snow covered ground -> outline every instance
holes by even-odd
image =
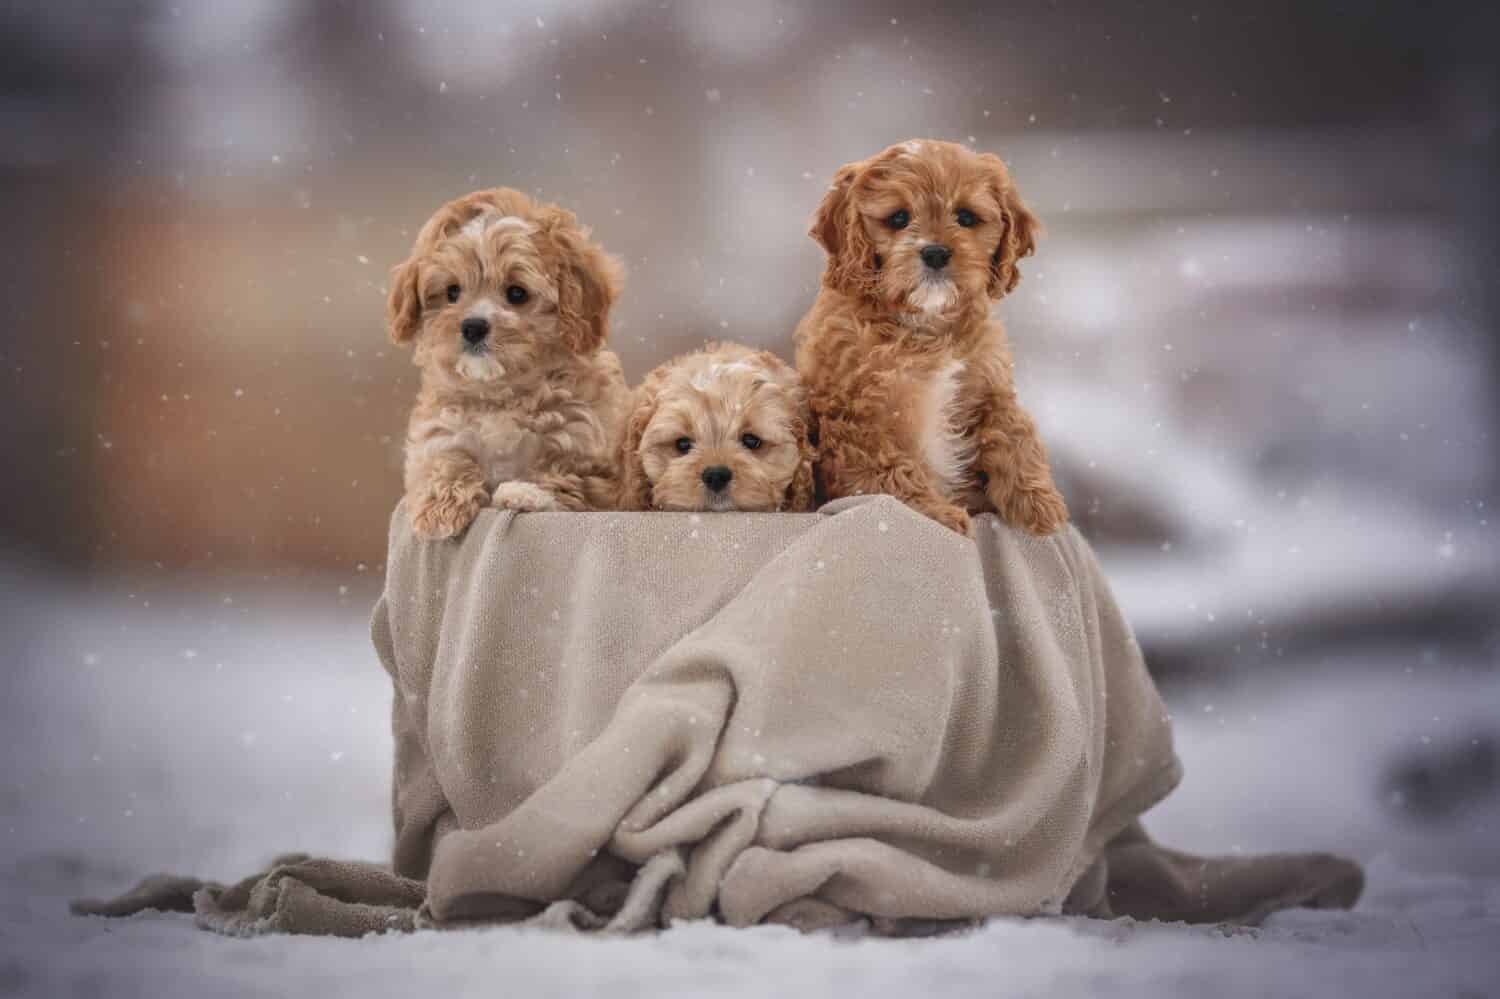
[[[1388,783],[1392,761],[1403,754],[1442,753],[1494,732],[1500,715],[1500,674],[1491,652],[1427,647],[1361,649],[1169,689],[1188,777],[1147,823],[1161,840],[1200,851],[1340,850],[1368,864],[1367,896],[1353,913],[1288,912],[1253,930],[1071,920],[998,920],[965,936],[913,941],[804,937],[790,931],[686,925],[649,938],[601,939],[499,929],[347,941],[303,938],[225,939],[195,930],[186,916],[148,915],[118,922],[71,917],[67,898],[118,892],[146,873],[163,869],[232,879],[285,849],[378,859],[388,848],[386,686],[364,634],[374,577],[133,578],[85,586],[0,563],[0,633],[6,637],[0,778],[0,994],[32,996],[289,995],[331,991],[370,997],[422,994],[782,995],[1215,995],[1479,996],[1500,993],[1500,807],[1492,782],[1445,819],[1414,817]]]

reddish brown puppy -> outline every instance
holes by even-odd
[[[819,440],[821,482],[828,499],[870,493],[889,493],[959,533],[970,532],[970,513],[994,510],[1008,523],[1045,536],[1066,524],[1068,514],[1034,424],[1017,399],[1006,333],[989,309],[1019,282],[1018,260],[1032,254],[1039,224],[1022,203],[1002,160],[946,141],[912,140],[840,169],[817,212],[810,232],[828,254],[819,297],[797,328],[797,366],[807,386]]]

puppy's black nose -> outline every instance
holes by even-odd
[[[476,344],[485,339],[490,330],[489,321],[483,318],[465,318],[461,324],[461,332],[464,339],[471,344]]]
[[[733,473],[727,466],[712,466],[703,470],[701,477],[703,482],[712,492],[720,492],[732,481]]]
[[[944,268],[951,258],[952,252],[947,246],[936,244],[929,244],[920,251],[921,260],[929,267],[937,271]]]

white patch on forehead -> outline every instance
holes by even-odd
[[[922,150],[922,144],[918,141],[914,140],[910,140],[901,144],[901,148],[906,152],[912,154],[919,154]]]
[[[517,216],[497,216],[493,214],[481,214],[470,220],[461,231],[463,235],[475,238],[482,237],[487,231],[497,228],[518,228],[527,233],[532,232],[533,226],[527,221]]]
[[[691,381],[692,387],[699,390],[707,390],[715,383],[727,375],[739,372],[755,372],[760,370],[759,366],[743,361],[717,362],[710,365],[707,369],[696,372]]]

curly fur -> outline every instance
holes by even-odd
[[[609,310],[623,283],[619,264],[590,239],[571,213],[508,188],[478,191],[443,205],[421,229],[409,258],[393,269],[388,304],[389,333],[397,344],[414,344],[413,360],[422,370],[422,385],[408,425],[404,484],[414,529],[425,538],[451,537],[463,531],[486,503],[521,510],[584,510],[610,507],[616,491],[612,452],[628,396],[619,359],[605,348]],[[479,344],[467,344],[460,331],[463,320],[477,317],[487,319],[491,333]],[[509,302],[506,291],[514,285],[526,291],[526,302]],[[459,288],[456,301],[448,299],[451,285]]]
[[[1021,201],[1001,159],[946,142],[915,139],[839,169],[813,220],[810,234],[828,254],[819,296],[796,330],[797,366],[807,386],[819,441],[821,484],[828,499],[863,493],[889,493],[957,532],[970,532],[969,513],[995,510],[1009,523],[1039,534],[1053,533],[1067,521],[1067,509],[1053,479],[1042,442],[1016,395],[1004,327],[988,316],[992,303],[1016,288],[1019,261],[1033,252],[1040,225]],[[927,268],[919,254],[930,243],[949,247],[953,256],[940,273]],[[886,222],[898,211],[909,212],[910,224],[898,230]],[[965,228],[955,220],[960,208],[973,212],[979,223]]]
[[[677,358],[653,370],[634,393],[619,453],[622,510],[807,511],[814,508],[814,450],[810,440],[806,397],[796,372],[774,354],[724,342]],[[715,493],[702,482],[703,470],[719,465],[733,474],[724,491]],[[749,431],[762,441],[754,451],[744,446],[741,438]],[[676,445],[683,438],[692,443],[685,454]]]

